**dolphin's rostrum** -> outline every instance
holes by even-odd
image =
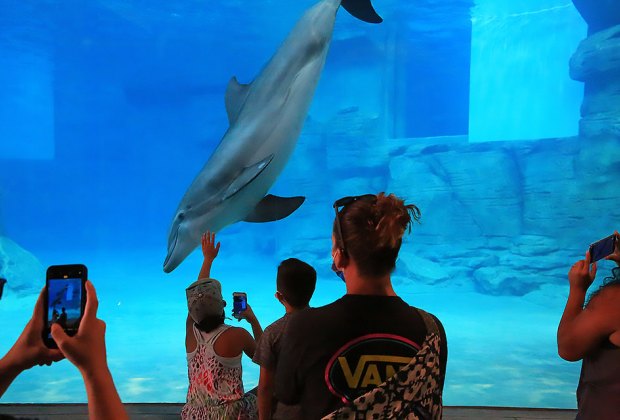
[[[251,84],[241,84],[233,77],[226,88],[225,101],[229,127],[216,149],[192,183],[179,204],[171,225],[168,238],[168,253],[164,263],[164,272],[171,272],[198,246],[202,232],[208,231],[217,232],[226,226],[239,221],[266,222],[286,218],[304,202],[304,197],[292,197],[288,198],[266,195],[283,169],[294,149],[305,119],[324,64],[331,39],[337,11],[341,5],[354,16],[371,23],[382,22],[368,0],[322,0],[306,11],[284,42]]]

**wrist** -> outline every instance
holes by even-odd
[[[570,287],[569,293],[572,294],[586,294],[589,287],[588,285],[570,283]]]
[[[85,382],[88,381],[99,381],[108,377],[112,377],[106,362],[104,361],[99,363],[95,363],[91,365],[79,367],[79,370]]]

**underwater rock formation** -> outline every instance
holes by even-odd
[[[413,142],[406,147],[393,145],[387,189],[401,195],[418,204],[422,211],[422,224],[413,228],[416,257],[440,264],[442,269],[431,270],[435,265],[422,264],[415,259],[408,261],[405,253],[402,258],[410,272],[412,281],[435,284],[449,280],[451,285],[469,285],[482,294],[522,296],[547,284],[564,284],[569,263],[584,252],[589,240],[580,227],[592,217],[596,217],[598,225],[613,229],[620,216],[620,209],[615,179],[618,172],[617,145],[600,142],[588,157],[582,156],[581,138],[570,138],[483,144],[471,144],[459,142],[428,146]],[[424,267],[422,275],[416,274],[418,266]]]
[[[308,155],[313,159],[303,171],[290,170],[286,180],[293,185],[313,186],[308,196],[324,198],[308,201],[302,215],[318,222],[277,226],[278,236],[296,239],[280,252],[279,259],[299,254],[316,265],[319,275],[338,281],[329,271],[328,234],[333,218],[332,201],[341,196],[379,191],[392,192],[419,206],[422,212],[421,224],[413,225],[411,236],[405,240],[394,276],[395,283],[414,289],[419,284],[455,288],[490,295],[523,296],[551,285],[565,285],[569,265],[583,255],[589,243],[615,227],[620,217],[620,199],[615,181],[620,170],[618,139],[592,139],[586,146],[582,137],[482,143],[469,143],[466,136],[434,138],[380,138],[381,122],[375,116],[357,109],[350,109],[321,124],[313,120],[309,131],[302,135],[299,152],[293,160],[301,165]],[[334,175],[332,179],[308,181],[307,174],[313,171],[328,171]],[[591,225],[596,219],[597,233],[584,228]]]
[[[572,0],[575,6],[589,26],[589,33],[591,34],[608,28],[620,24],[620,2],[617,0]]]
[[[0,277],[7,279],[7,283],[5,289],[14,293],[21,295],[25,295],[39,292],[44,285],[45,273],[45,269],[38,259],[29,252],[25,250],[9,238],[0,236]],[[5,298],[7,294],[5,290]]]
[[[586,86],[583,104],[581,109],[580,136],[585,139],[620,139],[620,24],[590,36],[581,42],[577,50],[570,61],[570,76],[575,80],[584,82]]]

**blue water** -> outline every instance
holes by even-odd
[[[383,191],[393,192],[420,206],[422,221],[405,241],[393,280],[397,293],[410,303],[435,313],[445,324],[450,352],[444,397],[447,405],[574,407],[579,364],[566,362],[557,357],[555,334],[568,291],[566,273],[591,242],[614,231],[620,200],[612,183],[620,174],[613,148],[592,147],[577,136],[583,85],[568,78],[568,61],[587,29],[570,1],[454,0],[450,2],[375,0],[375,7],[386,21],[378,26],[364,24],[340,10],[325,68],[294,155],[270,192],[283,196],[304,195],[308,199],[298,211],[282,221],[266,224],[235,223],[218,234],[222,247],[211,274],[222,281],[225,296],[243,290],[264,327],[284,313],[274,297],[276,264],[292,255],[315,265],[319,278],[312,306],[331,302],[346,291],[330,270],[332,201],[344,195]],[[6,352],[28,320],[47,265],[78,262],[86,264],[100,298],[99,316],[106,321],[109,364],[124,402],[181,402],[187,390],[184,338],[186,310],[184,288],[196,278],[202,257],[196,252],[171,274],[162,273],[169,223],[184,192],[217,145],[228,125],[222,96],[232,75],[249,83],[312,1],[106,1],[38,3],[20,0],[4,0],[0,9],[0,274],[10,280],[0,305],[0,353]],[[2,402],[73,402],[86,400],[79,373],[66,361],[47,368],[34,368],[19,377],[3,398]],[[244,358],[244,381],[249,389],[257,384],[258,368]],[[599,278],[610,268],[602,263]]]

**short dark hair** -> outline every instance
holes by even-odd
[[[316,272],[314,268],[308,264],[296,258],[290,258],[281,262],[278,267],[277,276],[277,289],[283,296],[286,301],[294,308],[302,308],[308,305],[316,286]]]

